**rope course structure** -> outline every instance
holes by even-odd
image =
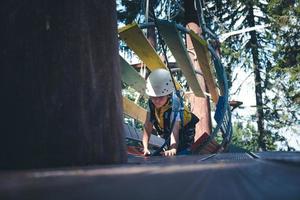
[[[124,41],[127,45],[140,59],[150,72],[158,68],[163,68],[168,69],[172,73],[168,60],[165,49],[163,49],[165,63],[147,39],[142,30],[153,26],[157,29],[158,37],[163,47],[167,46],[175,59],[178,66],[186,79],[189,86],[194,94],[199,97],[204,97],[205,94],[200,86],[198,78],[199,74],[193,65],[182,37],[183,34],[188,34],[191,38],[195,51],[196,57],[213,103],[214,103],[216,108],[214,117],[216,124],[212,132],[207,135],[202,135],[192,146],[191,153],[198,154],[202,152],[206,147],[216,143],[215,139],[220,133],[222,139],[214,150],[210,151],[211,154],[227,147],[230,142],[232,135],[231,112],[228,99],[228,92],[227,77],[216,48],[209,44],[205,38],[201,37],[194,32],[180,25],[170,21],[157,19],[153,9],[154,23],[137,24],[133,23],[121,28],[118,30],[120,39]],[[122,72],[122,81],[143,95],[144,94],[145,80],[125,59],[120,56]],[[123,96],[124,113],[129,116],[143,122],[146,115],[146,110],[135,104]],[[195,1],[198,13],[198,19],[206,36],[211,38],[215,41],[218,41],[218,37],[213,34],[206,28],[205,23],[200,11],[202,10],[200,1]],[[126,133],[126,137],[141,143],[141,133],[135,130],[137,137],[133,137],[131,133],[132,126],[127,125]],[[163,142],[161,138],[158,138],[159,142],[150,141],[150,145],[156,148],[160,148]],[[128,150],[128,154],[140,155],[137,150],[132,150],[131,146]]]

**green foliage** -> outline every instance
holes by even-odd
[[[253,125],[249,124],[244,125],[240,122],[233,124],[233,133],[232,144],[243,148],[247,150],[248,151],[256,152],[259,148],[258,141],[258,134]]]
[[[299,67],[299,27],[299,4],[294,1],[276,0],[269,1],[268,4],[263,4],[259,1],[238,0],[234,1],[227,1],[228,7],[226,17],[221,18],[227,30],[232,30],[239,18],[244,15],[245,19],[237,29],[254,26],[252,20],[254,20],[254,25],[271,23],[271,27],[264,32],[252,32],[238,36],[230,37],[222,46],[222,52],[226,65],[235,67],[238,66],[250,71],[254,64],[253,49],[256,48],[258,52],[258,62],[261,81],[256,83],[262,85],[262,93],[258,95],[263,96],[263,105],[256,108],[263,110],[265,129],[261,131],[265,136],[264,141],[269,150],[276,148],[272,144],[276,141],[282,141],[284,138],[277,133],[282,128],[292,127],[299,122],[299,104],[300,100]],[[253,17],[249,16],[251,9],[256,9],[256,13],[261,12],[260,16]],[[258,42],[255,45],[251,40],[255,33]],[[257,121],[256,115],[252,121]]]
[[[276,51],[274,54],[274,56],[277,61],[273,71],[279,74],[285,74],[289,73],[292,80],[295,81],[299,81],[300,75],[300,39],[299,35],[300,21],[299,19],[300,15],[300,4],[293,1],[277,0],[271,0],[269,6],[268,4],[268,9],[273,19],[272,24],[272,28],[276,33],[276,40],[277,42],[276,47]]]
[[[233,124],[233,133],[232,144],[237,145],[235,146],[241,147],[247,150],[248,151],[255,152],[259,151],[259,144],[258,142],[259,134],[256,129],[254,125],[250,123],[244,124],[242,122],[238,122]],[[273,132],[269,131],[266,135],[265,141],[267,148],[268,151],[276,150],[278,148],[276,144],[276,141],[286,141],[285,138],[279,135],[278,132]]]
[[[142,7],[141,1],[133,0],[121,0],[116,2],[118,2],[118,8],[117,12],[118,16],[118,21],[123,22],[121,23],[127,24],[132,23],[137,18],[140,13],[141,15],[141,5]]]
[[[271,0],[268,6],[269,15],[272,17],[272,31],[274,32],[275,46],[275,52],[273,53],[274,61],[273,67],[269,72],[269,76],[272,92],[276,94],[265,99],[268,107],[266,119],[269,123],[267,124],[273,129],[277,130],[281,128],[285,128],[290,131],[298,123],[299,125],[300,109],[300,53],[300,39],[299,35],[300,23],[299,19],[300,15],[300,3],[291,0],[287,1],[283,0]]]

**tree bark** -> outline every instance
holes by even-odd
[[[126,162],[125,146],[122,121],[122,104],[118,53],[116,7],[115,1],[106,0],[102,1],[80,0],[68,1],[37,0],[27,3],[8,1],[1,1],[0,5],[2,26],[0,59],[1,65],[1,89],[2,97],[0,101],[1,115],[0,138],[0,168],[32,168],[121,163]]]

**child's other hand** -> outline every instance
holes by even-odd
[[[144,156],[150,156],[151,154],[152,153],[148,150],[150,149],[144,149]]]
[[[164,153],[164,156],[175,156],[177,152],[177,150],[175,148],[171,148],[173,149],[168,150],[162,153]]]

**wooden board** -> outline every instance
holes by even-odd
[[[281,151],[283,152],[258,152],[254,154],[257,158],[267,160],[282,162],[293,164],[298,164],[296,165],[300,166],[300,153],[299,151],[293,152],[287,152]]]
[[[219,95],[215,81],[215,80],[214,76],[210,67],[210,57],[208,51],[208,46],[205,40],[201,39],[198,35],[191,30],[189,33],[191,37],[192,42],[196,53],[198,62],[202,71],[205,81],[212,99],[215,104],[218,102]]]
[[[127,98],[125,97],[123,97],[123,112],[129,116],[143,123],[146,121],[147,112],[146,109],[143,108],[137,105],[133,102]]]
[[[181,69],[188,83],[188,84],[193,91],[194,94],[199,97],[204,97],[204,94],[202,90],[196,74],[194,70],[194,67],[182,40],[182,39],[178,31],[174,22],[170,22],[165,20],[158,20],[158,27],[163,38],[163,39],[169,48],[176,60],[177,64]]]
[[[125,41],[129,48],[135,52],[141,60],[145,63],[149,70],[153,71],[153,70],[161,68],[166,68],[166,66],[161,59],[147,39],[142,31],[138,26],[137,24],[133,23],[121,28],[118,30],[120,38],[124,41]]]
[[[62,199],[88,199],[94,200],[103,199],[107,200],[114,199],[141,199],[145,200],[160,199],[170,199],[174,200],[191,199],[207,199],[211,200],[218,199],[231,199],[254,200],[258,199],[283,200],[296,200],[300,199],[300,172],[299,167],[296,163],[277,162],[261,159],[255,159],[248,155],[249,154],[220,154],[205,156],[186,156],[164,157],[132,157],[128,159],[128,164],[115,165],[94,165],[86,167],[70,167],[34,170],[10,171],[6,171],[2,170],[0,174],[0,200],[17,199],[41,199],[45,200]],[[158,187],[163,185],[163,189]]]
[[[145,88],[146,84],[145,80],[125,59],[120,56],[121,74],[121,78],[124,83],[133,88],[137,91],[142,94],[145,94]]]
[[[138,130],[127,124],[124,124],[125,133],[125,137],[128,139],[137,141],[142,142],[143,135],[142,131]],[[155,135],[151,135],[149,142],[150,148],[151,146],[158,147],[159,147],[163,145],[165,141],[164,139],[159,137]]]

